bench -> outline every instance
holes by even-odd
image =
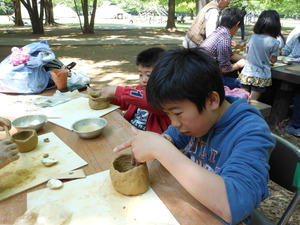
[[[256,100],[250,100],[249,104],[250,102],[250,106],[251,105],[260,111],[263,117],[266,118],[270,116],[271,110],[271,106],[267,104],[260,102]]]

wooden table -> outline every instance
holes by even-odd
[[[272,68],[272,75],[273,83],[275,87],[275,95],[273,101],[270,118],[270,123],[275,125],[283,120],[287,118],[289,106],[295,90],[300,87],[300,63],[295,63],[291,65],[286,65]],[[289,70],[289,68],[293,68],[293,71]]]
[[[43,134],[49,132],[54,133],[89,164],[83,168],[87,176],[96,173],[109,169],[111,163],[119,153],[113,153],[113,148],[122,143],[132,136],[131,126],[116,110],[104,116],[108,121],[108,125],[101,136],[95,139],[88,140],[79,138],[76,133],[73,132],[49,122],[46,123],[43,128],[38,134]],[[198,224],[196,225],[207,224],[214,225],[223,224],[217,217],[206,208],[200,204],[188,193],[184,189],[166,169],[157,161],[148,162],[148,167],[150,175],[150,185],[164,203],[180,224]],[[45,183],[0,202],[0,224],[12,224],[16,219],[24,214],[27,208],[27,203],[26,194],[46,187]],[[0,132],[0,141],[4,138],[6,132]],[[12,127],[11,134],[17,131]]]

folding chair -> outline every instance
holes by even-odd
[[[284,225],[288,224],[288,222],[297,205],[300,201],[300,149],[286,140],[272,133],[276,140],[276,144],[275,148],[272,153],[269,161],[270,169],[269,174],[272,181],[295,194],[293,198],[290,202],[287,208],[284,212],[279,221],[276,225]],[[258,210],[256,208],[253,212],[253,216],[250,225],[273,225],[275,224]]]

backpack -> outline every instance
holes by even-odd
[[[36,94],[48,89],[55,87],[54,83],[52,87],[48,87],[49,81],[53,80],[50,73],[50,71],[46,71],[44,66],[51,61],[55,60],[55,55],[48,45],[47,41],[43,41],[39,42],[35,42],[27,45],[22,48],[28,50],[29,54],[29,60],[19,65],[12,65],[11,60],[12,55],[7,56],[0,64],[0,93],[32,94]]]

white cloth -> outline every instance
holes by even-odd
[[[296,27],[291,31],[286,40],[286,44],[287,43],[291,40],[292,37],[298,34],[300,34],[300,26],[299,26],[297,27]]]
[[[206,37],[208,37],[215,29],[216,31],[217,26],[217,22],[219,15],[219,9],[213,8],[209,10],[208,10],[205,15],[205,21],[206,33]]]

